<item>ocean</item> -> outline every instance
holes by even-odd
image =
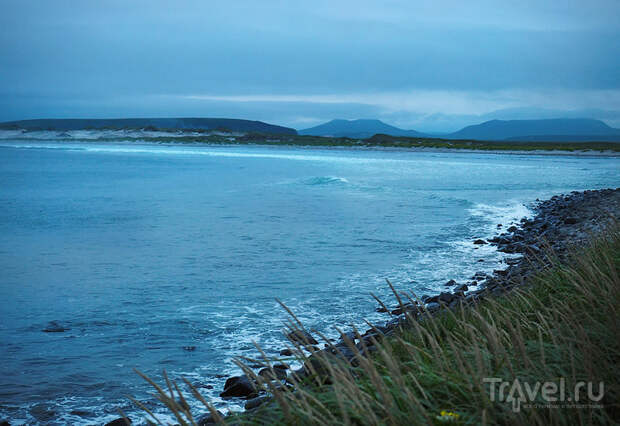
[[[450,278],[462,284],[477,271],[489,272],[502,266],[505,256],[489,246],[474,246],[473,239],[487,238],[530,214],[533,201],[569,191],[620,186],[619,158],[364,149],[317,149],[292,147],[165,145],[141,143],[24,141],[0,139],[0,418],[15,424],[100,424],[118,417],[119,407],[135,420],[143,417],[126,395],[143,400],[156,412],[162,412],[148,395],[150,388],[132,369],[136,368],[160,381],[163,369],[173,378],[187,378],[221,409],[240,409],[243,403],[222,401],[218,396],[227,376],[240,372],[231,360],[236,356],[258,356],[254,342],[276,357],[285,344],[282,332],[287,315],[274,299],[278,298],[295,312],[306,327],[336,337],[335,327],[364,326],[364,320],[379,322],[389,319],[376,311],[371,292],[394,305],[386,279],[400,289],[428,295],[441,291]],[[42,332],[53,320],[66,329],[63,333]]]

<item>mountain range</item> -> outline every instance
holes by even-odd
[[[447,139],[544,141],[620,141],[620,129],[612,128],[600,120],[590,119],[566,118],[564,119],[515,120],[492,120],[480,124],[468,126],[456,132],[438,135],[425,134],[414,130],[407,130],[388,125],[379,120],[333,120],[315,127],[299,130],[299,134],[306,135],[360,138],[366,138],[376,134],[385,134],[395,136],[426,137],[439,137]]]
[[[420,132],[413,130],[405,130],[387,124],[379,120],[373,119],[366,119],[350,120],[336,119],[328,122],[311,128],[299,130],[298,133],[301,135],[326,136],[333,137],[368,138],[376,134],[386,134],[394,136],[421,137],[428,136]]]
[[[566,142],[575,141],[579,142],[590,141],[613,141],[620,142],[620,129],[614,128],[599,120],[584,118],[539,119],[535,120],[493,120],[465,127],[457,132],[442,134],[427,134],[414,130],[401,129],[376,119],[366,119],[350,120],[336,119],[314,127],[297,131],[292,128],[280,126],[258,121],[224,118],[128,118],[126,119],[39,119],[15,121],[0,123],[0,129],[51,130],[61,131],[95,129],[202,130],[227,130],[235,132],[272,134],[303,135],[365,139],[377,134],[405,137],[484,140],[541,141],[545,142],[562,141]]]

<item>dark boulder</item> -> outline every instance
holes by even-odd
[[[471,278],[471,279],[478,280],[483,280],[486,278],[487,274],[481,271],[477,271]]]
[[[222,397],[248,397],[252,395],[256,394],[257,390],[253,382],[245,375],[241,376],[237,376],[231,377],[226,381],[224,387],[224,391],[219,395]]]
[[[297,342],[306,345],[314,345],[318,344],[311,334],[304,330],[295,330],[290,333],[287,336],[288,339],[294,342]]]
[[[286,379],[287,375],[286,371],[285,369],[275,368],[272,369],[268,368],[264,368],[259,371],[258,375],[268,380],[279,380]]]
[[[55,415],[56,417],[56,412],[52,406],[47,404],[42,403],[35,405],[30,408],[30,414],[38,420],[38,422],[45,424],[52,421]]]
[[[510,226],[507,230],[509,232],[514,232],[518,230],[518,228],[517,227],[513,225],[514,226]]]
[[[488,243],[482,239],[476,239],[473,243],[473,244],[478,245],[483,245]]]
[[[105,426],[127,426],[131,425],[132,422],[131,419],[127,418],[119,418],[114,420],[113,420],[105,424]]]
[[[279,352],[280,356],[292,356],[293,354],[293,352],[289,349],[284,349]]]
[[[440,307],[439,303],[435,302],[430,302],[425,307],[427,311],[433,312],[439,309]]]
[[[198,418],[197,421],[198,426],[204,426],[209,424],[213,424],[217,423],[216,419],[215,418],[211,413],[208,413]],[[217,415],[222,419],[224,418],[224,414],[218,410],[217,411]]]
[[[52,321],[47,324],[47,326],[41,331],[48,333],[64,332],[65,331],[70,330],[70,329],[63,326],[58,322],[56,321]]]
[[[248,400],[244,406],[245,410],[251,410],[256,408],[272,400],[272,396],[261,396]]]
[[[450,293],[445,292],[441,292],[439,295],[433,296],[427,299],[426,304],[435,302],[436,303],[443,303],[448,304],[453,300],[454,296]]]
[[[466,292],[468,289],[468,285],[467,287],[466,283],[455,288],[455,292]]]
[[[449,286],[452,286],[457,285],[457,282],[454,280],[452,279],[450,280],[443,285],[447,287]]]

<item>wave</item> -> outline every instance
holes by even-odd
[[[492,205],[480,203],[469,209],[469,212],[472,217],[482,220],[490,228],[488,233],[493,234],[497,232],[497,224],[502,224],[505,229],[512,224],[516,224],[524,217],[531,217],[534,213],[522,202],[513,200],[501,205]]]
[[[321,176],[319,177],[315,177],[304,180],[303,183],[306,185],[312,185],[310,186],[319,185],[342,184],[347,184],[350,182],[346,178],[331,176]]]

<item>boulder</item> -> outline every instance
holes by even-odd
[[[483,245],[488,243],[485,240],[481,239],[476,239],[473,243],[473,244],[478,245]]]
[[[263,404],[272,400],[272,396],[260,396],[255,398],[248,400],[244,406],[245,410],[251,410],[256,408]]]
[[[220,395],[222,397],[248,397],[252,395],[256,394],[257,390],[255,384],[245,375],[237,376],[231,377],[225,381],[224,390]]]
[[[426,309],[431,312],[438,310],[440,307],[439,303],[435,302],[431,302],[426,305]]]
[[[264,368],[259,371],[258,375],[268,380],[281,380],[286,379],[287,375],[286,371],[285,369],[275,368],[271,369],[269,368]]]
[[[450,280],[443,285],[447,287],[449,286],[452,286],[457,285],[457,282],[454,280],[452,279]]]
[[[289,349],[284,349],[279,352],[280,356],[292,356],[293,354],[293,352]]]
[[[441,292],[439,295],[433,296],[427,299],[426,302],[427,304],[432,303],[443,303],[448,304],[452,301],[454,297],[451,293],[445,292]]]
[[[463,285],[458,286],[453,290],[456,292],[466,292],[468,290],[468,286],[465,284],[461,284]]]
[[[198,418],[196,422],[198,426],[204,426],[210,424],[215,424],[216,422],[215,418],[214,417],[211,413],[208,413]],[[217,409],[217,413],[220,418],[224,418],[224,414],[218,410]]]
[[[52,321],[47,324],[47,326],[41,331],[48,333],[64,332],[65,331],[70,330],[70,329],[63,326],[58,322],[56,321]]]
[[[295,330],[287,335],[287,338],[292,341],[300,343],[306,345],[314,345],[318,344],[311,334],[304,330]]]
[[[114,420],[113,420],[105,424],[105,426],[127,426],[131,425],[132,422],[131,419],[127,418],[128,419],[123,418],[119,418]]]

